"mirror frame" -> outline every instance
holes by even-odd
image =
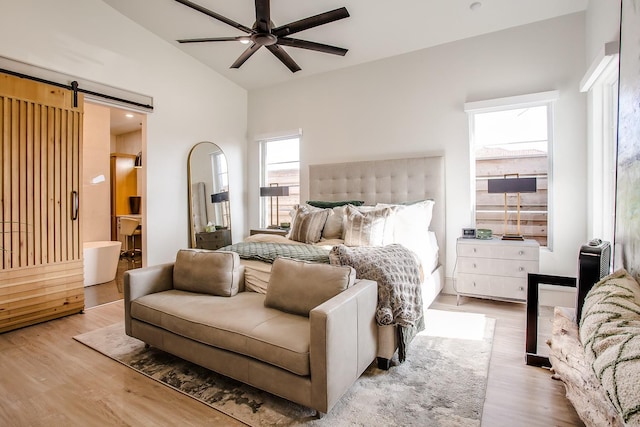
[[[189,245],[190,248],[194,248],[197,246],[193,220],[193,212],[192,199],[193,195],[192,188],[192,155],[197,148],[206,144],[217,147],[224,156],[228,166],[228,160],[226,159],[226,155],[220,146],[215,143],[208,141],[202,141],[193,145],[188,153],[187,166],[188,194],[188,223]],[[231,218],[229,214],[228,223],[229,221],[228,227],[231,231]]]

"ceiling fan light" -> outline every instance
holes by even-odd
[[[252,40],[248,37],[242,37],[238,39],[241,42],[239,43],[245,44],[249,44],[251,41]]]

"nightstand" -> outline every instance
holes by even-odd
[[[196,233],[196,248],[203,249],[216,250],[221,248],[225,246],[231,245],[231,233],[229,229],[223,229],[210,232],[202,232]]]
[[[288,234],[289,230],[290,229],[272,228],[262,228],[258,229],[251,229],[250,231],[250,235],[261,234],[273,234],[282,236],[286,236]]]
[[[455,288],[458,298],[462,295],[493,299],[524,302],[527,297],[527,274],[539,272],[539,244],[534,240],[514,241],[502,240],[495,238],[485,240],[458,238],[456,247],[457,253],[455,272]]]

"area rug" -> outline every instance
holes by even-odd
[[[73,337],[78,341],[119,362],[145,375],[196,399],[250,426],[351,426],[355,425],[450,426],[480,426],[495,324],[495,320],[479,314],[428,310],[426,317],[426,328],[412,342],[405,362],[393,366],[387,371],[381,370],[373,363],[347,392],[329,413],[317,420],[313,410],[290,402],[205,369],[154,348],[145,349],[143,342],[125,335],[123,322]]]

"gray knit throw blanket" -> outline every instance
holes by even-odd
[[[398,355],[400,362],[404,361],[406,357],[408,346],[417,333],[424,329],[424,323],[420,273],[419,266],[414,254],[410,250],[399,244],[393,244],[382,247],[348,247],[344,245],[333,246],[329,256],[331,264],[338,265],[348,265],[354,268],[358,278],[373,280],[378,283],[378,303],[376,318],[378,325],[398,325],[399,350]]]

